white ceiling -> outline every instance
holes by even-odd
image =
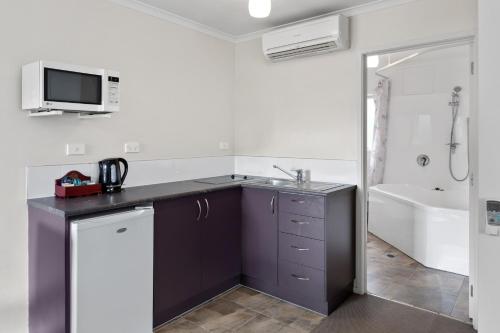
[[[147,5],[152,6],[206,26],[231,36],[240,36],[248,34],[304,19],[365,4],[372,2],[381,2],[381,0],[272,0],[272,11],[270,17],[262,19],[256,19],[249,16],[248,11],[248,0],[139,0],[135,2],[141,2]]]

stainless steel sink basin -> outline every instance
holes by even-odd
[[[233,183],[252,181],[255,178],[243,175],[228,175],[230,176],[225,176],[213,177],[201,179],[194,180],[194,182],[206,184],[217,185],[221,185]]]
[[[341,184],[332,183],[312,182],[299,183],[294,181],[279,179],[270,178],[260,181],[256,182],[256,184],[260,184],[268,186],[283,188],[292,188],[309,191],[325,191],[330,190],[337,187],[344,186]]]
[[[297,182],[285,180],[277,179],[266,179],[263,183],[274,186],[283,187],[295,187],[299,184]]]

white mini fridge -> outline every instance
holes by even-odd
[[[143,207],[133,210],[71,221],[71,333],[151,333],[153,329],[153,250],[154,210],[150,207]]]

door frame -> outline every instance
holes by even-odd
[[[367,85],[366,58],[371,55],[378,55],[428,47],[470,45],[470,60],[473,65],[470,78],[470,159],[470,175],[471,179],[469,189],[469,281],[471,288],[477,289],[477,243],[479,235],[479,230],[477,216],[477,186],[474,180],[477,170],[477,73],[472,72],[477,63],[476,50],[477,46],[475,32],[463,32],[465,33],[447,35],[432,39],[421,40],[395,45],[390,45],[363,50],[358,53],[360,80],[360,88],[358,122],[358,184],[359,188],[357,201],[359,206],[357,210],[357,259],[355,292],[361,294],[367,294],[367,255],[366,251],[368,228],[367,230],[368,214],[367,165],[367,151],[366,134],[367,130],[366,111],[367,105],[366,101]],[[473,321],[473,326],[477,329],[477,293],[473,292],[473,297],[469,292],[469,314]]]

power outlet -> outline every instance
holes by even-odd
[[[78,155],[85,155],[86,151],[86,147],[85,144],[67,144],[66,147],[66,154],[67,156]]]
[[[222,150],[229,150],[229,143],[227,142],[219,142],[219,149]]]
[[[139,153],[140,151],[140,144],[137,142],[129,142],[124,144],[124,152],[127,153]]]

